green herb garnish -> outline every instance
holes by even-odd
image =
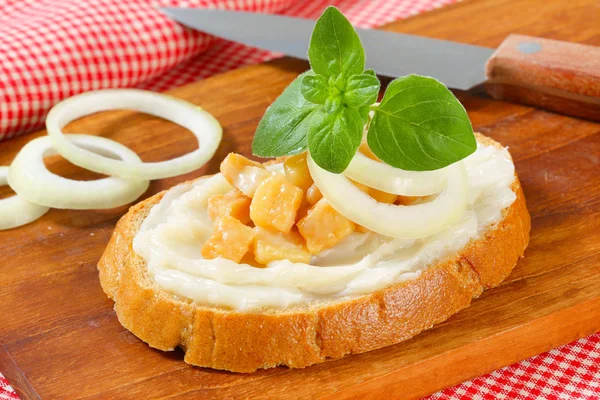
[[[422,171],[439,169],[462,159],[476,150],[476,142],[471,124],[464,107],[444,85],[430,77],[411,75],[396,79],[389,84],[380,104],[375,105],[381,84],[372,70],[365,70],[365,53],[357,33],[341,12],[334,7],[328,7],[316,22],[310,42],[308,53],[311,69],[297,77],[266,111],[258,126],[253,143],[254,156],[273,157],[296,154],[309,149],[311,156],[320,167],[334,173],[344,172],[357,150],[363,137],[363,128],[367,121],[369,112],[374,111],[368,128],[367,141],[370,148],[381,160],[395,167],[407,170]]]

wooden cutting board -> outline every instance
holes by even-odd
[[[182,362],[182,352],[165,353],[151,349],[120,326],[110,302],[100,288],[96,264],[117,221],[128,207],[104,211],[52,211],[34,224],[0,233],[0,368],[23,398],[73,399],[86,398],[326,398],[416,398],[512,363],[600,330],[600,125],[466,93],[456,93],[464,103],[477,130],[509,146],[526,194],[533,225],[527,256],[500,287],[485,292],[472,306],[432,329],[405,343],[299,370],[280,368],[244,375],[191,367]],[[388,29],[493,47],[512,32],[600,45],[600,7],[596,0],[523,0],[482,0],[465,2],[391,25]],[[248,154],[255,126],[267,106],[307,64],[288,58],[245,68],[176,89],[172,93],[204,107],[223,123],[225,137],[216,156],[205,168],[185,176],[153,182],[146,197],[184,180],[217,171],[220,160],[231,150]],[[99,134],[120,141],[138,152],[145,161],[160,160],[186,153],[195,147],[192,135],[183,129],[158,119],[126,112],[96,114],[72,124],[69,131]],[[47,161],[51,170],[79,180],[98,177],[55,157]],[[7,165],[22,146],[42,132],[0,144],[0,165]]]

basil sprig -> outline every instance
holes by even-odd
[[[354,156],[362,140],[364,126],[368,120],[369,111],[374,113],[368,127],[367,142],[372,151],[384,162],[401,169],[419,171],[439,169],[462,159],[475,151],[476,143],[471,124],[464,107],[445,86],[433,78],[415,75],[410,75],[396,79],[389,84],[380,104],[375,105],[381,84],[372,70],[365,70],[365,54],[359,38],[349,21],[334,7],[328,7],[316,22],[311,38],[308,52],[311,69],[294,80],[266,111],[258,126],[253,143],[253,152],[256,156],[273,157],[296,154],[308,149],[315,162],[322,168],[334,173],[342,173]]]

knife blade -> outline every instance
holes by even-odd
[[[485,82],[485,88],[493,98],[520,103],[561,113],[600,121],[600,47],[520,35],[509,35],[497,49],[380,30],[356,29],[365,49],[367,68],[372,68],[380,75],[394,77],[413,73],[433,77],[452,88],[466,90]],[[315,21],[301,18],[230,10],[167,7],[160,10],[173,19],[188,27],[233,41],[307,60],[307,49]]]
[[[415,73],[434,77],[448,86],[465,90],[485,81],[484,64],[495,50],[489,48],[379,30],[356,29],[366,53],[367,68],[372,68],[380,75],[394,77]],[[308,45],[315,21],[307,19],[249,12],[191,8],[160,8],[164,13],[184,25],[194,29],[233,41],[307,60]]]

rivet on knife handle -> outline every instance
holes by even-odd
[[[595,120],[600,120],[600,47],[518,35],[509,35],[487,62],[486,71],[488,81],[485,86],[487,91],[492,97],[547,109],[563,114]]]

